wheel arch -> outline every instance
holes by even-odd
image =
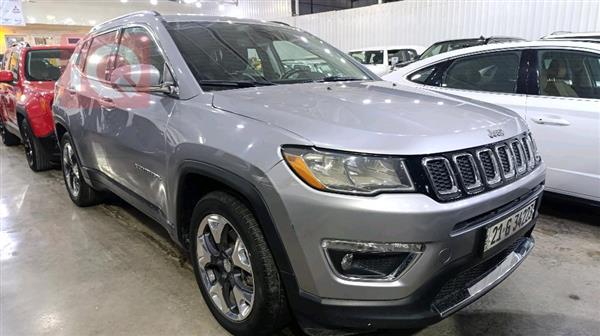
[[[231,193],[247,205],[256,218],[263,234],[272,253],[280,273],[285,273],[290,276],[294,274],[283,242],[273,220],[266,202],[257,188],[248,180],[234,173],[207,163],[192,161],[185,161],[178,170],[178,177],[176,194],[176,234],[179,241],[184,247],[188,247],[191,216],[194,206],[203,196],[212,191],[223,190]]]

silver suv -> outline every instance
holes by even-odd
[[[531,236],[543,188],[545,170],[526,125],[514,112],[491,105],[418,89],[404,88],[380,80],[350,57],[309,33],[279,23],[189,15],[163,16],[151,11],[118,18],[95,27],[80,43],[57,87],[53,108],[67,190],[74,203],[82,207],[98,203],[107,191],[118,195],[163,225],[176,243],[189,252],[200,290],[216,319],[234,335],[268,335],[295,318],[305,330],[331,329],[362,330],[417,327],[434,323],[476,300],[504,279],[521,263],[535,245]]]

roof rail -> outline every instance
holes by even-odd
[[[282,24],[280,25],[290,26],[289,24],[284,22],[278,21],[270,21],[271,23]]]
[[[142,11],[138,11],[119,16],[108,20],[98,24],[94,26],[91,30],[91,32],[93,32],[99,29],[99,27],[118,20],[132,16],[139,15],[150,15],[158,17],[162,16],[159,12],[152,10],[144,10]]]

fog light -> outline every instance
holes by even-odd
[[[363,242],[332,240],[324,240],[322,244],[329,263],[332,268],[337,275],[342,278],[352,280],[393,281],[399,277],[416,259],[423,252],[423,244],[383,243]]]

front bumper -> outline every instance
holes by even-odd
[[[485,227],[511,215],[533,200],[540,201],[546,169],[543,164],[524,177],[510,184],[473,197],[453,202],[440,203],[423,194],[383,194],[373,197],[359,197],[319,192],[309,188],[292,174],[284,163],[279,163],[268,173],[274,187],[265,194],[278,195],[267,200],[279,233],[286,245],[286,249],[294,274],[283,274],[292,308],[303,324],[355,329],[408,328],[431,324],[472,302],[497,284],[494,280],[473,295],[459,294],[472,285],[448,292],[457,295],[452,298],[435,296],[441,293],[444,285],[477,265],[485,273],[502,264],[498,259],[523,248],[511,244],[524,237],[530,237],[537,217],[515,234],[483,255],[482,250]],[[359,281],[340,278],[331,268],[321,244],[324,239],[386,243],[424,244],[424,250],[415,262],[398,278],[391,281]],[[498,281],[509,275],[519,264],[514,264]]]
[[[343,329],[362,330],[385,329],[417,328],[433,324],[470,304],[485,294],[509,276],[522,262],[535,246],[531,233],[534,225],[530,225],[525,235],[513,239],[504,250],[484,260],[469,258],[457,262],[441,273],[432,281],[426,284],[411,296],[400,300],[384,301],[368,301],[322,300],[304,295],[293,302],[300,324],[306,329]]]

